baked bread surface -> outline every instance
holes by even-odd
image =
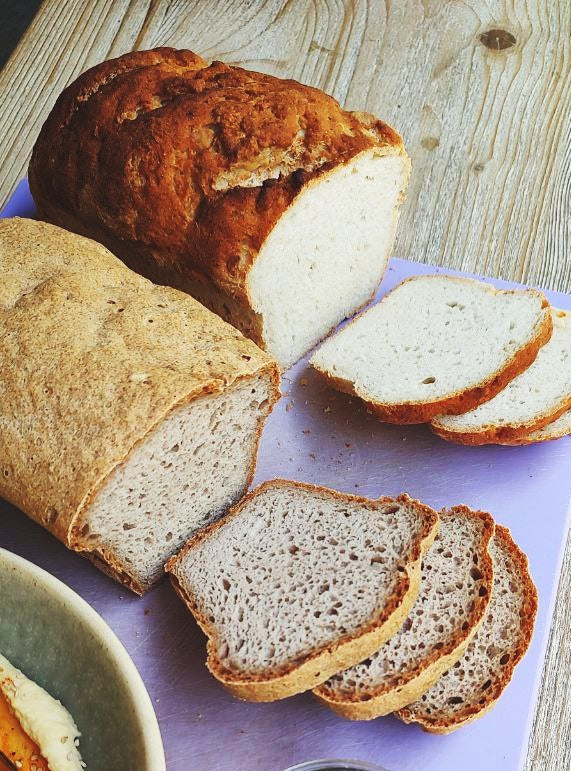
[[[238,312],[250,317],[242,322],[254,339],[261,337],[260,321],[250,309],[245,277],[267,234],[304,186],[371,147],[387,154],[406,156],[400,136],[383,122],[365,113],[343,111],[333,97],[292,80],[284,80],[217,62],[209,64],[190,51],[160,48],[131,53],[90,68],[62,93],[44,125],[35,146],[29,169],[30,187],[41,218],[98,239],[135,269],[152,279],[178,286],[190,280],[199,285],[206,279],[230,297],[244,302]]]
[[[129,270],[101,245],[45,223],[15,218],[0,221],[0,432],[0,494],[56,535],[70,548],[87,548],[73,526],[114,468],[123,461],[169,413],[199,396],[220,393],[238,381],[266,373],[272,385],[270,403],[278,397],[278,372],[275,363],[249,340],[190,297],[172,289],[156,286]]]

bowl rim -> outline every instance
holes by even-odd
[[[133,709],[142,728],[141,734],[148,771],[166,771],[166,762],[162,739],[156,715],[150,697],[140,674],[126,649],[115,633],[100,615],[78,594],[59,579],[30,561],[0,546],[0,566],[5,565],[10,569],[28,574],[50,592],[58,596],[71,608],[71,612],[82,620],[98,640],[102,642],[121,676],[121,686],[130,692],[132,699]]]
[[[367,761],[344,758],[321,758],[307,761],[288,767],[283,771],[322,771],[328,767],[332,770],[335,769],[351,771],[352,768],[356,771],[387,771],[385,768]]]

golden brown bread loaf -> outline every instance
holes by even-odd
[[[193,299],[173,289],[156,286],[129,270],[101,245],[47,224],[23,219],[0,220],[0,493],[74,550],[85,552],[102,568],[137,592],[142,592],[162,576],[164,563],[198,528],[216,518],[241,496],[251,479],[262,425],[278,395],[278,367],[253,343]]]
[[[102,242],[134,269],[152,279],[188,291],[271,352],[285,368],[343,319],[370,298],[380,280],[392,245],[398,208],[409,173],[409,162],[398,133],[369,114],[343,111],[334,99],[314,88],[216,62],[210,65],[190,51],[162,48],[131,53],[101,64],[84,73],[62,93],[42,129],[35,146],[29,170],[30,186],[41,218]],[[265,247],[284,256],[276,269],[273,256],[257,287],[249,273]],[[282,298],[266,309],[267,284],[281,281]],[[268,243],[268,238],[288,209],[287,230]],[[299,318],[299,330],[294,329],[287,341],[281,340],[282,330]]]

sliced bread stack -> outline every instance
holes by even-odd
[[[318,698],[340,715],[353,719],[369,719],[398,710],[416,699],[462,656],[480,624],[488,605],[492,591],[493,569],[488,547],[494,532],[494,522],[489,514],[472,511],[464,506],[441,512],[439,533],[423,560],[420,592],[416,602],[400,630],[374,654],[359,664],[336,675],[314,691]]]
[[[311,365],[337,389],[359,396],[381,420],[399,424],[428,422],[440,437],[464,444],[525,444],[560,437],[571,431],[571,314],[551,308],[543,295],[535,290],[498,291],[486,283],[440,275],[427,275],[406,280],[322,345],[311,359]]]
[[[571,314],[552,309],[553,331],[550,341],[540,349],[534,362],[492,399],[461,415],[441,415],[432,421],[432,428],[441,437],[466,444],[484,444],[488,443],[513,444],[528,443],[546,438],[556,438],[561,430],[565,431],[569,422],[569,410],[571,406]],[[561,417],[561,423],[553,425]]]
[[[368,719],[394,711],[408,722],[417,721],[429,730],[449,730],[487,711],[507,684],[515,666],[529,645],[538,601],[525,559],[505,528],[496,528],[490,515],[460,506],[437,513],[407,496],[374,501],[304,484],[276,479],[257,488],[224,518],[196,536],[167,565],[173,585],[208,637],[208,668],[237,697],[253,701],[274,701],[312,688],[319,699],[339,714],[354,719]]]
[[[527,650],[531,641],[537,608],[537,593],[528,571],[527,558],[516,545],[507,528],[497,526],[490,548],[494,566],[494,579],[491,599],[484,618],[466,652],[440,679],[417,700],[397,712],[398,716],[406,722],[416,722],[428,731],[436,733],[448,733],[480,717],[492,708],[510,680],[516,666]]]
[[[252,701],[271,701],[310,689],[341,670],[373,654],[401,626],[418,595],[421,558],[436,536],[439,518],[433,510],[407,497],[374,501],[300,483],[278,480],[261,485],[217,524],[196,535],[167,565],[175,588],[208,637],[208,668],[235,696]]]

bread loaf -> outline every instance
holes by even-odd
[[[369,114],[343,111],[335,100],[315,88],[216,62],[210,65],[190,51],[163,48],[130,53],[101,64],[84,73],[62,93],[42,129],[33,151],[29,172],[30,186],[41,218],[101,241],[133,268],[158,283],[169,284],[190,293],[270,352],[284,369],[294,362],[339,322],[369,300],[379,283],[392,247],[398,209],[409,174],[409,161],[398,133]]]
[[[405,496],[374,501],[296,482],[276,480],[266,483],[247,496],[226,517],[193,538],[167,565],[175,588],[209,638],[207,664],[212,673],[237,697],[254,701],[271,701],[304,691],[373,653],[398,629],[418,595],[421,557],[435,538],[439,521],[435,511]]]
[[[162,576],[164,563],[196,530],[219,516],[241,496],[251,479],[262,425],[278,394],[278,368],[256,345],[186,294],[152,284],[127,268],[101,245],[48,224],[9,218],[0,224],[0,494],[53,533],[70,548],[83,553],[134,591],[142,593]]]

